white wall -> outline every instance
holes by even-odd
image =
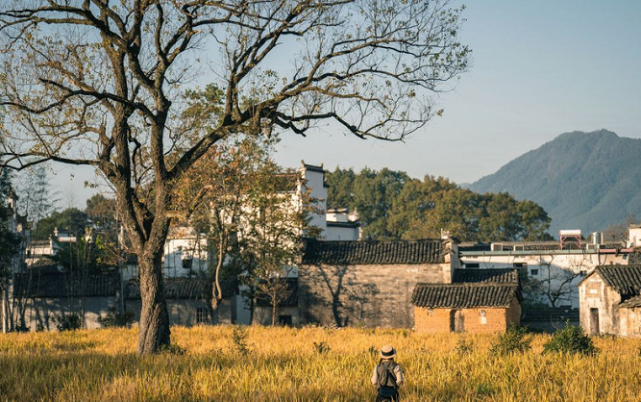
[[[580,281],[598,265],[619,264],[627,264],[627,254],[606,254],[582,250],[570,251],[556,250],[538,251],[528,252],[480,252],[476,254],[469,252],[462,253],[461,262],[467,266],[471,264],[479,264],[479,269],[490,268],[512,268],[516,267],[526,269],[528,278],[538,281],[542,287],[541,292],[537,296],[538,301],[551,306],[551,300],[542,293],[562,293],[555,303],[557,307],[564,306],[579,307],[579,294],[577,286]]]

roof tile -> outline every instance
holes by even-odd
[[[458,308],[505,307],[509,307],[515,297],[521,299],[520,293],[518,285],[511,283],[471,283],[449,284],[434,284],[420,283],[415,286],[412,296],[412,302],[416,307],[433,308]]]
[[[401,241],[323,241],[309,240],[306,245],[303,256],[303,264],[357,265],[423,264],[436,264],[445,262],[443,242],[439,240]]]

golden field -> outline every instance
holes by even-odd
[[[397,361],[403,366],[407,383],[400,393],[403,401],[596,401],[602,402],[641,401],[641,340],[596,337],[593,342],[602,352],[595,357],[540,355],[549,335],[534,335],[530,352],[497,358],[488,352],[498,336],[461,334],[443,335],[424,335],[407,330],[367,329],[280,328],[216,326],[218,327],[172,328],[172,338],[177,350],[146,357],[136,356],[137,330],[111,329],[57,333],[0,334],[0,401],[359,401],[375,400],[375,390],[368,380],[377,361],[377,351],[383,344],[393,344],[398,350]],[[472,345],[468,353],[461,353],[461,344]]]

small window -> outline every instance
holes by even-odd
[[[522,268],[527,267],[527,263],[513,263],[513,268]]]
[[[208,313],[206,308],[202,307],[198,307],[196,311],[196,323],[200,324],[202,323],[206,323],[207,321]]]
[[[186,258],[182,259],[182,267],[185,269],[191,269],[192,267],[193,262],[193,258]]]
[[[539,274],[539,270],[537,269],[531,269],[530,271],[530,275],[533,276],[538,276]]]
[[[480,322],[482,325],[486,325],[487,323],[487,319],[486,310],[481,310],[480,313]]]
[[[280,315],[278,321],[280,326],[292,326],[292,315]]]
[[[478,263],[466,263],[464,264],[465,268],[480,268],[480,264]]]

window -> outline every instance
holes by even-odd
[[[480,268],[480,264],[478,263],[466,263],[464,264],[465,268]]]
[[[533,276],[538,276],[539,274],[539,270],[537,269],[531,269],[530,271],[530,275]]]
[[[208,314],[207,309],[203,307],[198,307],[196,311],[196,323],[201,324],[201,323],[205,323],[207,322]]]
[[[481,310],[480,313],[480,322],[482,325],[486,325],[487,323],[487,319],[486,310]]]
[[[280,315],[278,321],[279,325],[284,326],[292,326],[292,315]]]
[[[192,269],[193,259],[192,257],[187,257],[183,259],[182,260],[182,267],[185,269]]]
[[[513,268],[522,268],[527,267],[527,263],[513,263]]]

